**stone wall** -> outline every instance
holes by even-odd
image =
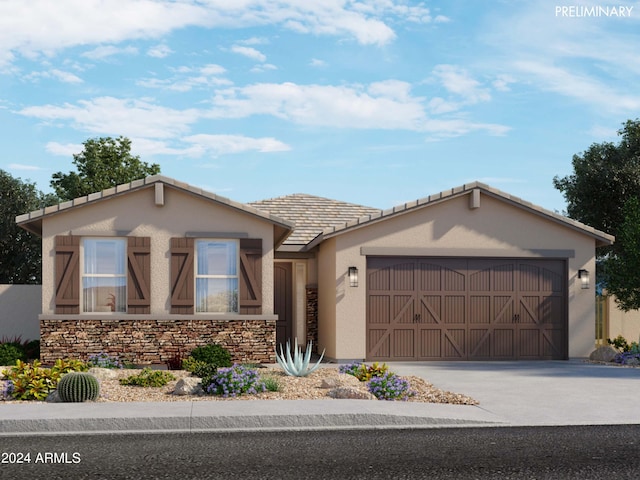
[[[313,344],[313,351],[317,353],[318,345],[318,290],[316,286],[306,286],[306,337],[307,343],[312,340]]]
[[[72,357],[86,360],[89,355],[104,352],[136,365],[165,364],[177,356],[186,357],[193,348],[216,342],[228,349],[232,356],[232,361],[242,362],[275,363],[275,319],[130,319],[40,318],[41,350],[40,360],[45,364],[50,364],[60,358]]]

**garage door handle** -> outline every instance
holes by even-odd
[[[515,323],[519,323],[520,321],[520,314],[514,314],[513,317],[512,321]]]
[[[421,323],[421,314],[415,314],[414,317],[414,323]]]

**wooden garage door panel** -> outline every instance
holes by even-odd
[[[566,295],[565,264],[563,260],[386,258],[385,258],[368,258],[367,359],[525,359],[566,358]],[[385,323],[386,330],[380,330],[381,323]]]

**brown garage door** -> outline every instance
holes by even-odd
[[[454,259],[387,257],[369,257],[367,263],[367,360],[501,360],[524,359],[567,359],[567,306],[565,261],[553,259]]]

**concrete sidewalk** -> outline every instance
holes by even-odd
[[[168,402],[53,404],[0,404],[0,435],[81,433],[178,431],[185,432],[210,431],[370,428],[439,428],[451,426],[579,425],[598,424],[640,424],[640,369],[587,364],[581,361],[562,362],[469,362],[389,363],[390,369],[401,375],[414,375],[424,378],[439,388],[469,395],[481,403],[477,406],[468,406],[362,400],[241,400],[225,402],[198,401]]]

